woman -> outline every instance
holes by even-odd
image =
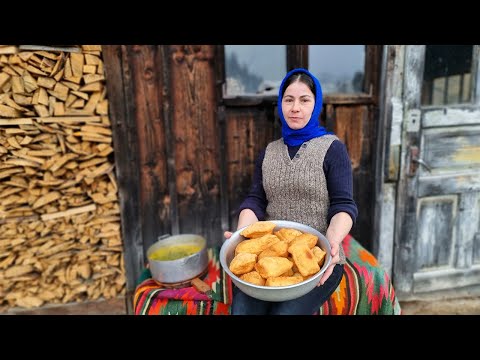
[[[316,229],[326,236],[331,246],[332,261],[315,289],[299,298],[283,302],[268,302],[252,298],[235,287],[231,310],[233,314],[296,314],[314,314],[336,289],[342,278],[345,256],[341,243],[352,227],[356,219],[358,212],[353,196],[352,174],[351,163],[345,145],[335,136],[319,125],[319,118],[322,108],[322,92],[320,81],[308,71],[300,68],[287,73],[280,86],[278,101],[278,111],[282,124],[282,138],[270,143],[257,159],[251,191],[241,205],[237,228],[241,228],[260,220],[287,220],[306,224]],[[229,238],[232,232],[225,232],[225,237]]]

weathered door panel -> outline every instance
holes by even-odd
[[[400,216],[398,236],[396,240],[396,251],[394,255],[394,282],[400,298],[418,297],[426,293],[432,294],[436,291],[457,289],[480,284],[479,249],[480,213],[480,112],[477,106],[472,103],[453,106],[445,105],[435,109],[419,106],[423,71],[424,46],[409,46],[406,53],[405,96],[405,118],[403,142],[403,170],[401,175],[399,196],[396,201]],[[419,124],[413,124],[411,114],[419,110]]]

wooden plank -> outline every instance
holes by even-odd
[[[222,234],[226,231],[231,231],[232,229],[230,222],[229,211],[229,204],[228,181],[228,177],[224,175],[227,173],[227,152],[226,154],[227,147],[226,138],[227,140],[226,131],[226,119],[225,106],[219,106],[217,114],[218,124],[218,130],[220,162],[220,181],[219,185],[220,195],[220,204],[221,212],[220,210]]]
[[[454,243],[455,236],[454,232],[455,224],[454,220],[458,214],[458,197],[455,195],[437,196],[419,198],[417,214],[418,222],[418,229],[417,240],[415,249],[415,263],[414,272],[418,272],[426,270],[431,270],[438,267],[448,267],[453,265]]]
[[[179,234],[180,230],[178,210],[178,196],[176,186],[176,176],[175,151],[176,151],[173,138],[173,115],[171,94],[169,91],[168,96],[162,98],[163,117],[165,120],[165,136],[166,138],[165,147],[167,155],[168,183],[168,189],[170,200],[170,214],[171,234]],[[170,54],[168,46],[159,48],[160,56],[160,60],[163,65],[162,70],[162,78],[164,84],[171,84],[170,58]]]
[[[156,46],[129,47],[130,62],[132,70],[136,75],[133,79],[132,84],[135,90],[135,101],[138,135],[138,150],[140,178],[140,196],[142,200],[140,206],[140,213],[143,243],[145,249],[154,243],[159,236],[171,232],[170,211],[170,198],[168,190],[167,169],[165,126],[165,119],[162,110],[164,99],[159,84],[163,83],[162,60]]]
[[[106,83],[110,101],[110,116],[112,123],[113,137],[115,144],[123,144],[133,151],[123,151],[120,146],[115,148],[115,162],[117,173],[122,223],[122,237],[125,251],[124,256],[124,263],[126,271],[126,286],[127,292],[133,291],[143,268],[145,259],[141,234],[141,224],[139,220],[139,202],[140,198],[139,187],[140,182],[138,164],[138,142],[137,127],[135,121],[135,105],[132,101],[135,97],[134,90],[131,85],[131,71],[126,46],[116,45],[103,46],[103,55],[109,70]]]
[[[422,127],[425,128],[445,126],[449,126],[470,125],[480,124],[480,111],[469,108],[444,108],[440,109],[434,109],[425,111],[422,120]]]
[[[219,144],[218,140],[215,113],[215,87],[213,63],[214,46],[170,46],[172,83],[176,85],[172,89],[173,127],[177,176],[176,182],[178,197],[180,228],[182,232],[190,232],[203,235],[207,239],[208,245],[217,245],[222,243],[223,239],[220,222],[219,175],[220,168],[218,158]],[[205,99],[198,103],[198,98]]]
[[[414,291],[416,295],[423,292],[427,293],[435,291],[459,288],[474,285],[478,285],[480,282],[480,269],[476,268],[472,268],[468,273],[461,269],[455,269],[452,268],[448,269],[440,269],[436,271],[423,274],[418,272],[414,276]]]
[[[338,106],[335,110],[335,125],[334,132],[347,147],[352,164],[354,170],[359,168],[363,151],[364,140],[365,136],[364,131],[364,124],[366,124],[368,119],[368,108],[365,106]]]
[[[96,123],[101,121],[101,117],[99,116],[56,116],[54,117],[46,117],[40,118],[36,117],[30,118],[25,118],[25,120],[31,120],[29,121],[35,120],[41,123],[88,123],[92,122]],[[32,122],[31,122],[27,124],[32,124]]]
[[[402,112],[401,103],[398,92],[401,87],[397,84],[401,83],[400,72],[403,67],[403,57],[398,45],[386,45],[382,66],[385,72],[385,81],[383,87],[384,94],[379,103],[379,114],[376,138],[375,157],[375,206],[373,215],[372,244],[372,252],[384,267],[388,275],[392,278],[394,246],[394,229],[395,213],[396,183],[400,169],[400,155]]]
[[[433,129],[428,129],[423,132],[423,139],[422,143],[425,144],[422,152],[421,157],[431,168],[431,173],[436,175],[449,173],[468,172],[474,169],[480,169],[480,126],[462,126],[458,127],[452,127]],[[421,166],[420,175],[426,172],[425,168]]]
[[[421,177],[418,181],[418,196],[420,197],[440,195],[444,193],[451,193],[475,191],[480,191],[480,173],[477,171],[472,171],[470,172],[454,173],[441,176],[431,177],[424,181]]]
[[[460,195],[459,208],[460,215],[457,219],[458,223],[456,237],[456,252],[454,262],[454,267],[459,268],[467,269],[471,268],[474,262],[475,242],[477,234],[480,236],[478,225],[478,220],[480,217],[480,191],[475,192],[470,191]]]
[[[83,50],[82,49],[76,46],[57,46],[37,45],[20,45],[19,48],[21,50],[29,50],[36,51],[41,50],[45,51],[66,52],[72,52],[79,53]]]
[[[226,128],[227,160],[227,171],[228,183],[227,183],[229,198],[229,213],[231,229],[236,230],[238,214],[237,210],[250,188],[252,182],[255,163],[261,150],[263,150],[270,141],[274,140],[274,119],[270,119],[264,109],[254,108],[249,109],[241,108],[232,108],[227,110]]]
[[[417,236],[417,216],[416,212],[417,182],[416,177],[409,177],[405,174],[408,166],[402,166],[400,170],[397,194],[397,209],[395,231],[395,238],[398,242],[398,247],[395,252],[396,254],[393,273],[397,291],[400,297],[404,294],[412,293],[413,287],[413,274],[415,263],[415,252]],[[404,92],[403,103],[408,105],[403,110],[405,113],[412,109],[418,109],[420,106],[420,94],[422,74],[425,55],[425,47],[411,45],[407,45],[405,49]],[[405,140],[402,144],[401,164],[409,164],[410,159],[409,150],[411,146],[419,146],[419,137],[417,133],[408,131],[405,135]]]
[[[69,210],[54,213],[42,214],[40,218],[44,221],[46,221],[62,217],[77,215],[82,213],[91,211],[95,211],[97,207],[94,203],[89,205],[83,206],[82,207],[67,209]]]

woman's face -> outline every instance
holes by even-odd
[[[314,95],[308,86],[302,82],[296,81],[287,87],[282,99],[282,111],[285,119],[289,127],[294,130],[302,129],[309,121],[313,112],[315,103],[315,99]]]

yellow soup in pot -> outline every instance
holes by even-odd
[[[154,251],[149,257],[151,260],[162,261],[169,261],[178,259],[189,256],[200,251],[202,247],[200,245],[190,244],[181,244],[179,245],[174,245],[170,246],[162,247]]]

